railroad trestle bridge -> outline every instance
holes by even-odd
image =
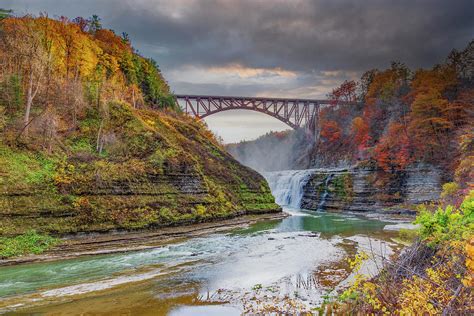
[[[251,110],[267,114],[281,121],[294,129],[304,127],[311,130],[314,130],[319,117],[319,113],[322,108],[329,106],[337,106],[354,104],[354,102],[327,100],[284,98],[246,97],[224,96],[195,95],[175,95],[177,104],[182,108],[184,112],[195,117],[204,118],[213,114],[230,110]]]

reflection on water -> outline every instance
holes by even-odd
[[[245,229],[241,229],[225,234],[218,234],[169,245],[152,250],[53,262],[0,268],[0,309],[16,304],[38,305],[25,310],[29,312],[50,313],[125,313],[138,310],[142,314],[166,314],[172,311],[171,315],[221,314],[231,315],[241,310],[233,307],[202,304],[211,301],[234,301],[235,297],[260,287],[286,295],[291,294],[300,288],[309,293],[317,292],[321,294],[323,290],[319,289],[312,273],[318,267],[339,261],[345,256],[345,248],[340,246],[344,238],[356,235],[369,236],[389,234],[382,229],[388,222],[346,215],[288,210],[293,215],[282,220],[261,222]]]
[[[364,234],[383,229],[387,222],[351,215],[331,213],[306,211],[293,211],[295,216],[291,216],[284,221],[280,223],[278,229],[282,231],[307,231],[320,232],[322,237],[328,238],[334,235],[349,236],[357,234]]]
[[[291,216],[282,220],[268,221],[257,223],[247,228],[235,231],[234,234],[250,234],[259,232],[264,233],[270,230],[276,230],[282,232],[295,232],[300,231],[319,232],[323,236],[330,237],[337,234],[344,236],[349,236],[361,233],[363,234],[381,230],[391,222],[367,218],[362,216],[358,216],[350,214],[344,214],[320,212],[291,209],[285,209]]]

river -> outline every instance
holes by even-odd
[[[306,211],[298,209],[304,183],[311,171],[281,171],[265,175],[277,200],[290,215],[286,219],[260,222],[249,227],[213,235],[185,240],[150,250],[41,263],[29,264],[0,268],[0,312],[9,314],[24,313],[64,315],[84,314],[183,315],[239,315],[243,312],[269,312],[277,306],[279,311],[311,310],[320,305],[327,293],[350,282],[352,277],[346,259],[361,250],[373,254],[374,260],[368,260],[363,267],[363,272],[374,275],[384,258],[388,258],[399,246],[392,240],[396,233],[389,229],[401,221],[342,214]]]

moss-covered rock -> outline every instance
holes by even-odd
[[[231,217],[246,213],[273,212],[279,210],[265,180],[256,172],[240,164],[221,148],[202,122],[180,114],[134,109],[126,104],[112,103],[107,106],[107,120],[92,109],[79,121],[78,129],[64,137],[61,145],[48,155],[31,147],[19,148],[0,143],[0,235],[15,235],[31,230],[61,234],[92,231],[106,231],[114,229],[138,229]]]

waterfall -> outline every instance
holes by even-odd
[[[276,203],[283,206],[289,206],[293,208],[298,208],[300,207],[303,194],[303,188],[315,170],[309,169],[305,170],[292,170],[269,172],[263,173],[268,182],[273,195],[275,196]]]
[[[317,211],[322,211],[326,202],[327,197],[329,194],[328,186],[334,175],[335,174],[328,174],[328,175],[325,180],[324,185],[324,191],[322,195],[321,196],[320,201],[317,208]]]

